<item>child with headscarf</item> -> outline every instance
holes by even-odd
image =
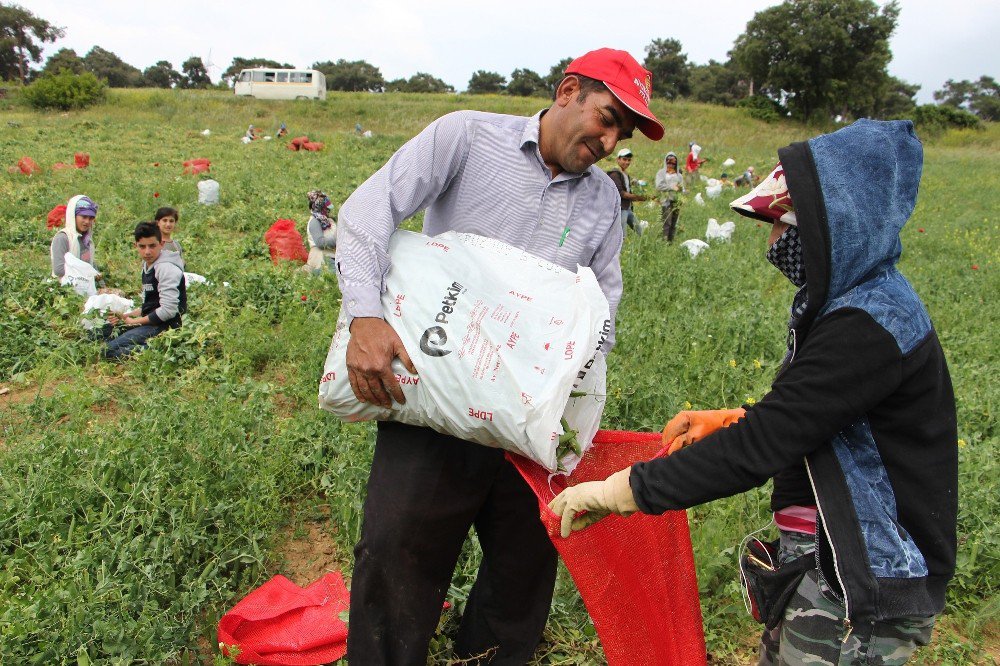
[[[315,273],[323,269],[324,264],[328,265],[331,270],[335,270],[336,242],[336,235],[337,227],[330,198],[323,192],[319,190],[312,190],[307,195],[311,214],[307,227],[307,236],[310,249],[307,264]]]
[[[50,254],[52,277],[61,278],[65,275],[65,254],[69,254],[94,266],[95,249],[92,234],[98,207],[88,196],[78,195],[70,199],[66,207],[64,228],[55,234],[50,246]]]

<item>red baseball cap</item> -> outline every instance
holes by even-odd
[[[657,142],[664,136],[663,125],[648,108],[652,89],[651,73],[640,65],[628,52],[607,48],[601,48],[587,53],[572,61],[565,71],[565,75],[578,74],[602,81],[617,98],[638,117],[635,125],[649,138]]]

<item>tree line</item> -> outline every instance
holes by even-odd
[[[895,0],[880,7],[872,0],[786,0],[781,4],[757,12],[736,40],[725,62],[691,63],[678,39],[655,39],[645,47],[644,66],[653,73],[654,94],[668,100],[687,99],[711,104],[748,106],[753,114],[764,119],[789,116],[804,120],[819,116],[891,118],[917,113],[915,97],[920,87],[887,74],[892,55],[888,43],[897,25],[900,8]],[[16,5],[0,5],[0,79],[27,81],[68,71],[79,75],[88,71],[112,87],[208,88],[212,83],[202,59],[194,55],[183,62],[179,72],[165,59],[141,71],[98,45],[80,58],[72,49],[60,49],[37,71],[30,66],[41,62],[41,44],[58,40],[66,32]],[[324,72],[328,90],[378,92],[455,92],[454,87],[429,73],[419,72],[408,78],[386,80],[377,66],[360,59],[313,62],[311,68]],[[475,70],[467,84],[466,93],[551,97],[572,57],[565,57],[543,74],[524,68],[515,69],[508,77],[493,71]],[[1000,118],[1000,84],[988,75],[976,81],[947,81],[933,98],[950,113],[969,113],[990,122]],[[242,70],[257,67],[292,68],[290,64],[266,58],[236,57],[221,76],[220,86],[231,86]]]

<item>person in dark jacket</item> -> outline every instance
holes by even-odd
[[[922,165],[922,147],[909,121],[859,121],[836,132],[780,149],[780,166],[753,191],[732,203],[735,211],[773,224],[768,259],[799,288],[792,304],[787,355],[768,395],[745,411],[681,412],[664,431],[671,455],[631,466],[602,481],[580,484],[561,493],[550,505],[563,518],[563,537],[610,513],[655,512],[685,508],[752,489],[774,478],[771,506],[781,535],[775,559],[757,549],[757,561],[765,569],[803,570],[779,591],[786,592],[762,641],[761,663],[904,663],[918,646],[928,643],[935,616],[944,609],[946,586],[955,570],[957,505],[957,429],[954,394],[943,352],[925,306],[896,266],[901,252],[899,233],[915,206]]]
[[[162,232],[154,222],[141,222],[135,228],[134,235],[136,251],[143,262],[141,276],[144,299],[141,307],[118,318],[113,314],[101,334],[106,339],[105,357],[113,361],[145,348],[149,339],[169,329],[180,327],[187,303],[185,278],[179,253],[163,251]],[[114,337],[114,325],[122,324],[131,327]]]

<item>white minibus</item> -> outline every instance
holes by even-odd
[[[327,94],[325,75],[317,70],[274,69],[270,68],[243,69],[234,84],[234,93],[238,96],[250,96],[261,99],[325,99]]]

